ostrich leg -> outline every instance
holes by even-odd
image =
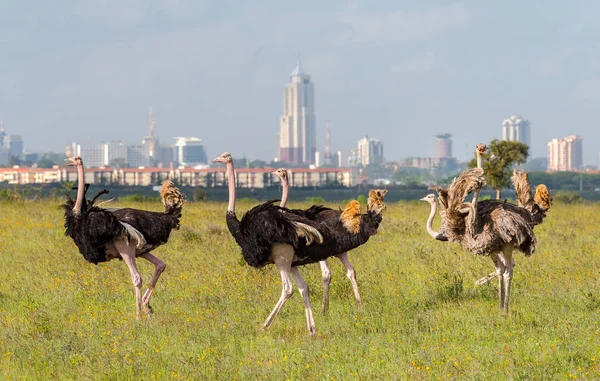
[[[319,262],[320,267],[322,272],[322,276],[324,285],[323,291],[322,308],[323,313],[326,313],[328,311],[329,303],[329,288],[331,281],[331,274],[330,269],[328,265],[328,260],[324,260]]]
[[[285,303],[293,294],[293,287],[291,275],[291,265],[294,254],[293,247],[289,245],[276,243],[272,245],[271,254],[273,261],[279,270],[282,280],[282,292],[280,297],[274,308],[267,318],[261,328],[265,330],[269,328],[272,324],[277,315]]]
[[[336,256],[344,265],[346,269],[346,275],[349,279],[352,285],[355,298],[359,307],[359,309],[362,308],[362,301],[359,293],[358,286],[356,278],[356,272],[349,260],[347,251],[343,253]]]
[[[149,299],[152,294],[158,280],[160,276],[165,269],[166,265],[163,261],[158,258],[150,253],[146,253],[139,256],[145,259],[152,263],[155,267],[155,270],[151,280],[150,281],[147,289],[142,298],[142,308],[145,312],[150,313],[152,312],[152,308],[149,304]]]
[[[508,314],[509,308],[509,303],[510,291],[512,279],[514,262],[512,256],[514,246],[511,242],[503,247],[504,258],[504,262],[505,266],[504,271],[502,275],[504,282],[505,289],[504,302],[504,312]]]
[[[498,291],[500,308],[504,308],[505,294],[504,281],[503,274],[505,270],[504,259],[497,253],[490,254],[496,268],[496,275],[498,279],[499,285],[499,289]]]
[[[309,292],[309,288],[307,284],[303,278],[297,266],[291,268],[291,273],[295,281],[299,291],[302,297],[304,302],[307,323],[308,332],[311,336],[316,334],[316,330],[312,308],[310,302]]]
[[[142,302],[141,287],[142,283],[142,279],[138,269],[137,268],[135,260],[135,251],[136,249],[133,243],[130,244],[120,239],[114,241],[113,245],[129,268],[132,278],[132,282],[135,288],[136,302],[136,319],[140,319],[140,314]]]

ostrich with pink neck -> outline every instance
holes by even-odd
[[[309,294],[309,289],[298,268],[292,264],[297,258],[296,252],[299,247],[323,242],[321,231],[312,226],[317,224],[306,219],[297,218],[293,220],[289,219],[272,201],[258,205],[247,211],[240,221],[236,216],[235,205],[235,173],[232,156],[226,151],[212,161],[226,164],[226,173],[229,191],[229,199],[226,215],[228,229],[241,249],[245,260],[251,267],[260,268],[270,264],[275,264],[279,271],[282,281],[282,290],[280,298],[262,326],[263,329],[268,329],[272,324],[283,306],[293,295],[292,276],[304,301],[308,334],[313,335],[317,334]]]
[[[67,201],[62,207],[65,211],[65,235],[71,237],[81,253],[87,261],[96,264],[114,259],[122,259],[129,268],[135,290],[136,310],[136,318],[140,318],[140,312],[148,313],[152,311],[149,303],[150,297],[161,274],[166,267],[165,263],[149,252],[155,248],[167,242],[171,230],[178,228],[180,215],[184,197],[171,181],[164,181],[160,193],[166,212],[153,212],[128,208],[106,210],[93,205],[95,200],[89,202],[85,199],[84,168],[82,159],[78,156],[67,159],[67,166],[76,166],[78,174],[77,198],[74,202],[69,193]],[[142,279],[136,265],[136,257],[144,258],[155,266],[155,271],[147,289],[143,296],[141,292]],[[107,193],[103,191],[99,194]]]
[[[301,213],[314,220],[327,223],[335,228],[339,227],[339,219],[342,212],[316,205]],[[356,272],[348,257],[348,251],[335,255],[343,264],[346,269],[346,275],[351,282],[355,298],[360,309],[362,302],[356,278]],[[331,281],[331,273],[327,259],[318,262],[321,269],[324,287],[323,291],[322,310],[324,313],[328,311],[329,303],[329,289]],[[280,168],[271,173],[280,177],[282,188],[282,194],[280,206],[285,208],[289,194],[289,171],[284,168]],[[296,212],[294,209],[292,212]]]

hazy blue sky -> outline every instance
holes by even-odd
[[[383,140],[386,159],[433,155],[433,135],[442,131],[454,134],[454,153],[460,160],[470,156],[476,143],[501,136],[501,120],[517,113],[532,121],[533,156],[546,156],[546,144],[549,139],[579,133],[584,139],[584,163],[597,165],[600,137],[600,1],[335,1],[243,1],[146,0],[32,1],[8,0],[0,2],[0,117],[9,133],[22,134],[29,150],[60,151],[69,140],[90,144],[109,139],[138,142],[147,130],[148,107],[153,106],[161,140],[171,143],[173,136],[198,136],[204,140],[210,157],[228,149],[235,157],[272,158],[276,152],[283,88],[299,56],[315,84],[319,148],[324,144],[324,120],[331,120],[334,150],[349,149],[364,134]]]

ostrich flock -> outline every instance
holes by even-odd
[[[364,244],[378,231],[385,206],[384,200],[387,190],[375,189],[369,192],[366,213],[362,213],[360,202],[351,200],[343,210],[336,210],[316,204],[307,209],[286,209],[289,192],[288,170],[281,168],[271,173],[281,178],[282,194],[279,205],[273,200],[254,206],[238,219],[235,208],[235,173],[232,156],[226,151],[212,161],[225,164],[229,195],[229,200],[226,212],[226,224],[248,265],[259,269],[273,263],[281,274],[282,292],[275,306],[262,325],[263,330],[269,328],[286,302],[294,294],[293,279],[304,303],[308,333],[314,336],[316,329],[309,294],[309,288],[300,271],[300,266],[318,262],[321,269],[324,286],[322,309],[325,313],[329,305],[329,288],[331,280],[328,258],[337,257],[345,267],[359,309],[362,304],[355,271],[348,257],[348,251]],[[486,184],[480,156],[485,152],[486,146],[480,143],[476,148],[477,168],[467,169],[454,179],[447,189],[438,189],[438,196],[430,194],[420,200],[430,202],[431,210],[425,227],[433,239],[443,242],[455,242],[475,254],[489,256],[494,263],[495,271],[477,281],[475,285],[482,285],[497,276],[499,283],[499,305],[508,314],[510,290],[514,265],[513,250],[518,250],[528,256],[534,253],[536,246],[534,227],[543,221],[553,199],[543,183],[537,187],[533,196],[527,173],[515,170],[512,179],[517,195],[517,205],[499,200],[478,200],[481,189]],[[95,204],[98,197],[109,192],[104,189],[89,201],[86,197],[89,184],[85,184],[84,164],[80,156],[67,159],[67,166],[76,166],[78,175],[77,193],[74,201],[69,191],[64,205],[65,235],[71,238],[86,261],[96,264],[120,258],[128,266],[135,291],[136,317],[153,312],[149,301],[159,278],[166,267],[165,263],[150,252],[167,242],[172,230],[179,229],[184,197],[171,181],[165,180],[159,190],[165,209],[162,213],[129,208],[105,208]],[[142,295],[142,279],[135,262],[138,256],[154,264],[155,270],[146,290]],[[432,222],[438,210],[439,202],[441,221],[439,232],[433,229]],[[470,192],[474,194],[471,202],[465,201]]]

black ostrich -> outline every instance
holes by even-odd
[[[305,210],[290,210],[291,212],[296,213],[312,220],[323,223],[333,229],[345,229],[340,223],[340,218],[342,214],[342,210],[336,210],[318,205],[314,205]],[[332,255],[338,258],[346,268],[346,275],[351,283],[356,301],[359,307],[363,306],[356,278],[356,271],[349,260],[347,251],[338,254]],[[329,305],[329,289],[331,281],[331,273],[327,259],[319,261],[323,280],[324,287],[322,303],[322,309],[324,313],[327,312]],[[282,188],[282,197],[280,206],[285,208],[289,193],[289,177],[287,169],[280,168],[271,173],[280,177]],[[378,202],[374,202],[374,197],[380,197],[382,202],[387,190],[377,190],[370,193],[369,209],[377,209]],[[380,214],[383,208],[376,210],[376,214]]]
[[[282,280],[282,292],[280,298],[262,326],[263,330],[269,328],[283,306],[293,293],[292,276],[294,279],[300,293],[303,297],[309,334],[314,335],[316,331],[313,314],[309,298],[309,289],[298,268],[291,265],[296,258],[295,251],[301,244],[305,246],[315,242],[320,244],[323,240],[323,234],[309,223],[311,222],[300,217],[292,220],[282,213],[280,208],[274,205],[272,201],[257,206],[251,209],[239,221],[235,212],[235,178],[233,162],[230,154],[226,152],[222,154],[212,162],[226,163],[229,193],[229,203],[227,208],[226,219],[228,229],[242,250],[242,254],[246,262],[252,267],[260,268],[268,264],[275,264],[279,270]]]
[[[359,209],[360,205],[357,201],[351,202],[345,211],[342,224],[351,228],[353,232],[331,229],[326,225],[274,205],[272,201],[257,206],[248,211],[240,222],[235,215],[235,181],[234,168],[231,155],[225,152],[212,161],[226,163],[229,192],[229,201],[226,218],[229,230],[242,250],[243,257],[249,265],[259,268],[269,264],[276,264],[282,278],[282,293],[277,303],[263,325],[263,329],[270,327],[281,308],[293,293],[291,277],[295,279],[299,292],[303,296],[309,334],[314,335],[316,331],[309,296],[309,289],[297,266],[318,262],[336,253],[341,253],[364,243],[377,227],[381,216],[362,216]]]
[[[140,318],[140,311],[147,313],[152,312],[148,301],[161,274],[166,267],[165,263],[151,253],[152,250],[166,243],[172,229],[178,229],[184,197],[170,180],[163,182],[160,193],[166,212],[154,212],[127,208],[107,210],[94,205],[95,198],[109,191],[103,190],[90,202],[85,199],[84,172],[82,159],[77,156],[68,159],[68,166],[77,166],[78,176],[77,198],[74,202],[69,193],[67,201],[63,206],[65,213],[65,234],[73,239],[80,252],[88,262],[96,264],[109,261],[116,258],[124,260],[130,271],[136,294],[136,318]],[[142,279],[135,263],[135,257],[141,257],[152,263],[156,268],[146,291],[142,298],[141,291]]]

